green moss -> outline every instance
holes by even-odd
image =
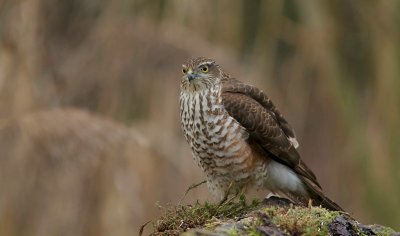
[[[227,234],[230,236],[239,236],[240,235],[236,229],[237,228],[230,228],[232,229],[228,230]]]
[[[329,235],[329,225],[335,220],[335,225],[338,221],[338,217],[352,226],[350,230],[353,234],[360,235],[365,235],[370,229],[377,235],[390,235],[395,232],[389,228],[377,225],[368,226],[364,226],[346,216],[341,212],[327,210],[323,208],[317,207],[283,206],[264,206],[255,201],[247,205],[244,195],[238,198],[229,200],[221,204],[197,203],[192,206],[170,206],[167,208],[162,208],[164,212],[161,218],[155,223],[153,235],[178,235],[184,232],[186,236],[199,235],[228,235],[235,236],[244,235],[259,236],[266,232],[263,230],[271,230],[278,233],[283,231],[290,235]]]
[[[271,219],[275,225],[291,234],[302,235],[328,235],[329,233],[328,224],[332,222],[340,213],[335,211],[329,211],[323,208],[317,207],[307,207],[309,208],[299,207],[283,208],[274,206],[265,208],[264,211]]]
[[[258,233],[254,227],[254,230],[250,231],[248,235],[251,236],[261,236],[261,234],[259,232]]]
[[[380,225],[374,225],[374,228],[373,226],[372,231],[378,236],[388,236],[394,234],[395,232],[394,230],[388,227],[378,226]]]
[[[220,204],[214,204],[206,202],[202,204],[197,202],[193,205],[185,206],[181,205],[175,206],[160,207],[164,212],[158,221],[154,225],[154,231],[153,235],[177,235],[189,229],[207,226],[205,228],[211,229],[217,226],[220,219],[224,219],[241,216],[252,210],[256,209],[259,204],[258,200],[253,200],[250,204],[246,203],[246,199],[243,194],[236,197],[234,197]]]
[[[262,235],[258,232],[257,227],[262,225],[262,221],[257,218],[252,218],[251,221],[252,222],[248,224],[246,230],[245,235],[254,236],[260,236]]]

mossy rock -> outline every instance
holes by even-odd
[[[313,235],[388,235],[392,236],[396,235],[400,235],[390,228],[378,225],[364,225],[359,223],[344,212],[330,211],[320,207],[308,206],[293,206],[293,205],[275,201],[269,202],[261,202],[254,200],[248,205],[244,196],[240,196],[238,200],[232,199],[222,204],[198,203],[187,206],[171,206],[164,208],[164,212],[160,219],[155,222],[153,235],[183,235],[187,236],[198,235],[228,235],[232,236],[241,235]]]

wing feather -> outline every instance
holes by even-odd
[[[221,95],[224,106],[228,113],[239,122],[242,126],[246,128],[249,133],[251,139],[261,146],[264,151],[272,155],[275,160],[291,168],[297,173],[313,182],[315,185],[320,186],[314,174],[305,164],[300,158],[295,145],[291,140],[296,138],[293,130],[265,93],[253,86],[242,83],[237,80],[232,79],[225,82],[223,88]]]
[[[266,109],[270,111],[273,114],[282,130],[296,148],[300,145],[297,142],[294,130],[289,124],[280,112],[268,97],[266,93],[256,87],[243,83],[238,80],[233,78],[229,78],[229,80],[225,80],[223,88],[223,92],[228,92],[244,94],[254,99]]]

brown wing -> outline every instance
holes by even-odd
[[[295,138],[294,131],[273,104],[264,92],[253,86],[242,83],[234,79],[230,79],[223,82],[222,99],[224,106],[228,113],[239,122],[242,126],[246,128],[251,138],[259,145],[277,161],[291,168],[298,174],[310,180],[316,185],[320,187],[313,172],[309,169],[301,159],[297,151],[290,138]]]

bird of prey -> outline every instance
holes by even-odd
[[[296,139],[294,131],[286,120],[263,91],[251,85],[245,84],[225,73],[219,65],[212,59],[199,57],[189,59],[182,67],[183,75],[180,86],[180,112],[181,124],[185,137],[191,148],[194,159],[207,176],[207,184],[210,191],[218,198],[222,199],[233,188],[242,190],[255,189],[266,189],[271,192],[290,199],[294,203],[306,205],[311,201],[313,205],[317,205],[333,210],[342,210],[338,205],[323,194],[321,187],[314,174],[301,159],[296,149],[299,145]]]

